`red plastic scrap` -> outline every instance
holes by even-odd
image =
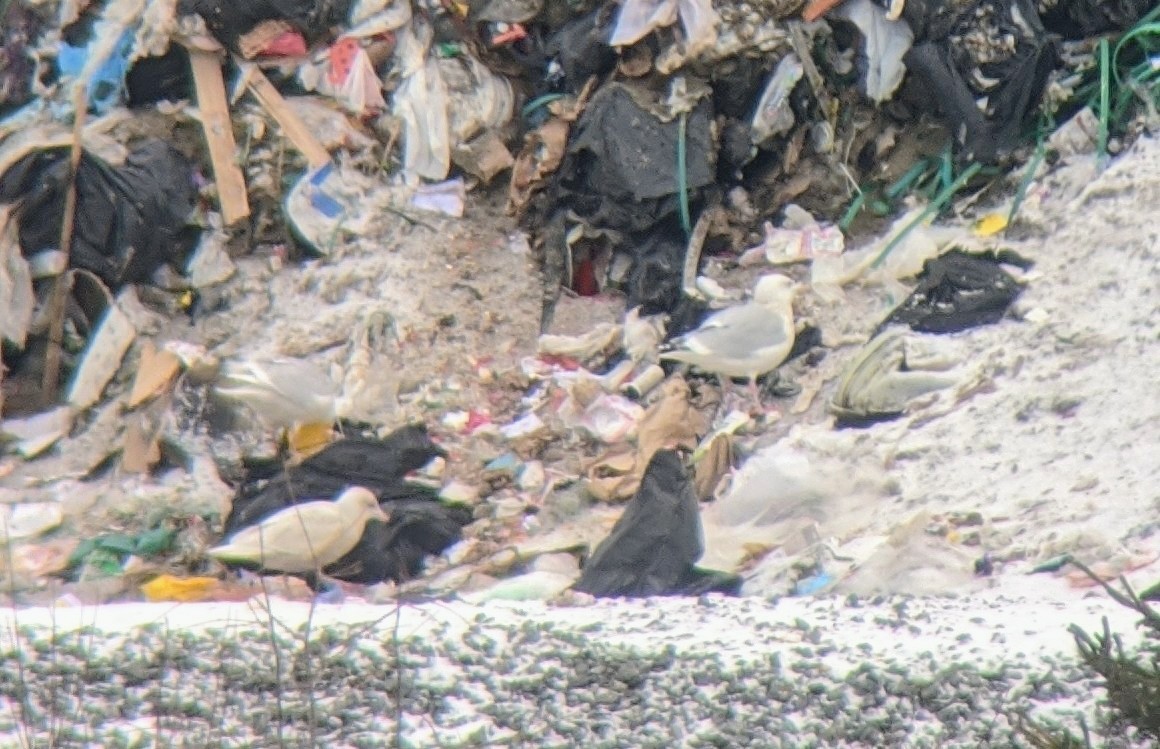
[[[600,290],[596,277],[595,264],[591,258],[586,258],[576,264],[574,272],[573,290],[581,296],[594,296],[598,294]]]
[[[287,31],[279,35],[264,47],[261,54],[265,56],[291,57],[304,56],[308,51],[305,39],[301,34],[295,31]]]
[[[469,434],[484,426],[491,424],[492,420],[489,413],[482,411],[473,410],[468,412],[468,418],[463,431]]]
[[[545,354],[540,354],[538,359],[548,365],[566,371],[578,371],[581,367],[580,363],[575,359],[571,357],[561,355]]]
[[[329,50],[330,69],[328,73],[328,80],[335,86],[341,85],[348,77],[353,67],[356,58],[361,48],[358,40],[352,37],[343,37],[334,43]]]
[[[491,44],[494,47],[502,46],[520,41],[528,37],[527,30],[520,24],[512,24],[508,29],[492,37]]]

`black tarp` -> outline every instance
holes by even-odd
[[[179,0],[178,9],[182,15],[198,14],[203,18],[210,33],[222,44],[237,52],[238,39],[263,21],[272,20],[285,21],[302,33],[308,42],[313,42],[325,34],[331,27],[343,24],[347,21],[353,0],[243,0],[239,2],[228,2],[224,0]]]
[[[875,336],[891,325],[905,325],[916,331],[931,333],[951,333],[999,321],[1024,288],[1000,266],[1002,262],[1027,269],[1031,264],[1016,253],[1009,251],[975,254],[953,249],[940,256],[925,262],[916,287],[908,298],[883,321],[875,332]]]
[[[402,581],[417,576],[427,555],[437,555],[460,539],[461,528],[473,519],[470,508],[443,503],[431,489],[406,482],[406,474],[447,453],[432,441],[424,425],[416,424],[399,428],[384,438],[344,437],[297,465],[287,468],[276,462],[251,465],[239,488],[224,526],[226,535],[259,522],[275,512],[298,503],[334,496],[349,486],[363,486],[374,492],[391,519],[387,522],[370,520],[359,543],[349,553],[322,572],[337,579],[366,584],[390,580]]]

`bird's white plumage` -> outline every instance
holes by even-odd
[[[793,347],[795,332],[792,305],[796,284],[786,276],[771,274],[761,278],[756,285],[752,300],[720,311],[707,318],[699,328],[673,340],[670,351],[662,352],[660,358],[688,363],[701,369],[725,377],[744,377],[752,379],[776,369],[786,358]]]
[[[339,388],[324,370],[308,361],[288,358],[231,361],[224,364],[215,387],[217,395],[246,404],[271,426],[289,427],[295,424],[312,423],[326,423],[334,421],[338,410],[337,403]]]
[[[664,340],[667,315],[641,316],[641,307],[635,307],[626,314],[623,324],[623,347],[630,360],[636,363],[644,362],[655,363],[659,344]]]
[[[224,544],[207,550],[208,555],[224,561],[258,564],[264,569],[288,573],[300,573],[320,570],[341,558],[357,545],[363,534],[367,521],[373,518],[388,520],[373,493],[364,487],[354,487],[346,490],[333,501],[311,501],[281,510],[257,524],[238,531]]]

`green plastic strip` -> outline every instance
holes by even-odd
[[[692,231],[689,202],[687,166],[687,113],[682,111],[678,124],[677,161],[677,177],[679,197],[679,211],[681,223],[687,237],[691,237]]]
[[[953,196],[961,188],[980,171],[981,167],[980,163],[973,163],[949,185],[942,190],[936,197],[922,212],[891,239],[871,264],[872,269],[879,267],[905,236],[928,217],[940,211]]]

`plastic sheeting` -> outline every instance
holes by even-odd
[[[70,255],[70,265],[92,271],[110,286],[147,280],[166,262],[181,270],[193,243],[180,236],[198,198],[191,166],[182,154],[163,141],[148,138],[131,152],[123,166],[115,167],[87,152],[82,155],[76,178],[76,218]],[[0,203],[18,203],[14,215],[18,223],[20,244],[25,257],[59,248],[62,218],[69,179],[68,147],[56,147],[36,151],[21,158],[0,176]]]
[[[352,437],[335,442],[296,466],[285,469],[279,460],[266,465],[253,465],[238,490],[224,529],[226,535],[254,524],[288,506],[336,494],[349,486],[363,486],[375,493],[390,521],[370,520],[357,546],[323,572],[332,577],[363,584],[410,579],[419,573],[426,556],[438,554],[460,539],[460,528],[472,520],[471,509],[442,503],[432,490],[405,482],[406,474],[445,454],[429,437],[424,425],[410,425],[396,430],[384,438]]]
[[[712,590],[735,593],[741,579],[731,575],[698,569],[694,565],[704,552],[699,507],[692,482],[675,450],[661,450],[654,455],[645,471],[640,488],[606,539],[599,544],[584,567],[574,589],[601,597],[668,595],[697,595]]]

